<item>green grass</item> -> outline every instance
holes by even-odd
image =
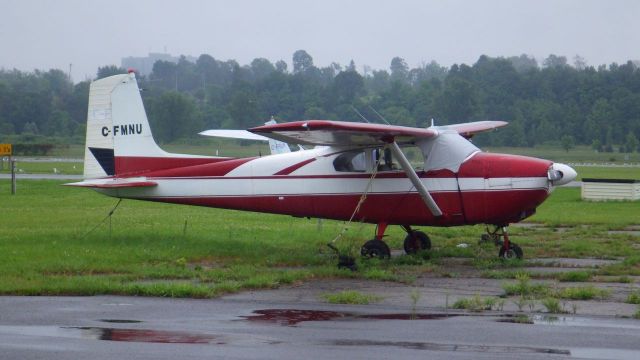
[[[18,195],[9,195],[10,181],[0,181],[0,202],[3,212],[0,220],[0,294],[55,295],[131,294],[136,295],[208,297],[248,289],[265,289],[317,278],[356,278],[411,283],[423,273],[447,271],[445,257],[465,257],[480,269],[495,271],[494,277],[512,278],[524,262],[497,261],[497,248],[489,244],[478,245],[477,241],[484,228],[480,226],[425,229],[433,240],[433,251],[415,256],[396,256],[390,261],[358,261],[358,272],[337,269],[335,254],[325,246],[342,228],[343,222],[308,220],[285,216],[166,204],[124,200],[111,219],[111,233],[108,221],[102,222],[117,201],[90,190],[59,186],[62,182],[42,180],[20,180],[18,184]],[[607,235],[608,223],[585,228],[577,225],[560,234],[550,229],[535,230],[511,227],[512,239],[524,248],[526,257],[547,256],[623,257],[632,253],[640,241],[639,237]],[[598,219],[598,214],[606,218],[611,215],[602,212],[602,208],[617,215],[613,226],[637,223],[638,211],[627,203],[584,204],[580,212],[584,218]],[[568,223],[575,221],[565,202],[574,202],[574,189],[558,189],[538,213],[548,212],[552,223]],[[346,236],[335,244],[344,252],[357,254],[361,245],[374,234],[374,225],[351,224]],[[622,263],[596,269],[595,275],[640,275],[640,257],[631,256]],[[386,240],[392,249],[401,249],[405,233],[397,226],[388,228]],[[461,243],[469,244],[468,248],[456,248]],[[523,293],[522,289],[515,288],[512,293]]]
[[[352,290],[348,290],[330,294],[323,294],[322,297],[328,302],[334,304],[345,304],[364,305],[372,303],[381,301],[383,299],[379,296],[368,294],[364,294],[360,292]]]
[[[0,293],[5,294],[69,294],[88,295],[101,293],[157,295],[162,296],[214,296],[239,289],[270,288],[312,277],[333,276],[338,272],[323,244],[335,232],[335,226],[325,225],[325,230],[318,232],[315,222],[279,216],[131,201],[124,201],[112,217],[112,230],[110,236],[108,221],[87,235],[88,231],[101,222],[117,201],[88,190],[64,187],[53,181],[19,181],[17,196],[8,195],[8,182],[0,183],[0,202],[3,206],[3,214],[0,218]],[[158,283],[151,280],[184,280],[179,283]]]
[[[608,290],[597,288],[593,286],[586,286],[584,287],[571,287],[562,289],[558,291],[556,295],[560,298],[564,299],[577,300],[606,299],[610,294]]]
[[[79,175],[83,173],[83,163],[79,162],[61,162],[57,161],[53,162],[35,162],[19,161],[16,162],[16,168],[18,173],[39,174],[54,174],[52,173]],[[9,173],[10,171],[9,167],[5,161],[5,166],[0,171],[0,173]]]
[[[583,178],[593,178],[616,179],[635,179],[640,180],[640,166],[610,166],[606,167],[598,166],[575,166],[574,168],[578,174],[577,180],[581,180]]]
[[[549,297],[542,300],[541,303],[545,308],[547,312],[557,314],[566,312],[562,309],[562,308],[558,299],[553,297]]]
[[[336,256],[326,245],[342,229],[342,222],[324,220],[319,227],[317,221],[285,216],[127,200],[123,201],[111,219],[111,230],[105,218],[117,201],[90,190],[60,186],[62,182],[43,180],[23,180],[18,182],[18,195],[9,196],[9,181],[0,181],[0,202],[3,212],[0,220],[0,294],[43,295],[72,295],[117,294],[165,296],[211,297],[246,289],[264,289],[316,278],[353,277],[378,280],[412,282],[417,274],[433,271],[434,265],[422,258],[403,260],[403,255],[391,261],[358,261],[359,272],[338,269]],[[335,244],[344,251],[357,250],[374,232],[374,225],[352,224],[349,233]],[[400,248],[404,236],[399,226],[389,230],[391,247]]]
[[[571,272],[566,272],[558,274],[558,280],[562,282],[584,282],[589,281],[592,277],[592,272],[590,271],[569,271]]]
[[[548,295],[551,291],[550,285],[543,283],[531,283],[529,275],[526,273],[519,273],[515,276],[516,282],[506,283],[502,285],[505,295],[510,296],[518,295],[519,296],[529,298],[539,298]]]
[[[632,292],[628,295],[626,302],[632,304],[640,304],[640,291],[637,290]]]
[[[475,297],[458,299],[452,306],[452,308],[457,309],[462,309],[474,312],[480,312],[490,310],[496,305],[497,301],[496,297],[489,297],[483,298],[478,295],[473,296]]]
[[[613,201],[607,202],[598,202],[582,201],[579,188],[559,188],[552,193],[549,199],[542,204],[537,210],[536,214],[527,221],[542,223],[551,226],[561,226],[565,225],[574,226],[585,224],[606,226],[609,228],[621,228],[629,225],[638,224],[640,217],[640,202],[630,202]]]

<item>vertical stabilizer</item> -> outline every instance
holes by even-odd
[[[192,155],[172,154],[164,151],[157,145],[153,138],[136,79],[135,74],[131,72],[127,74],[121,74],[93,81],[90,87],[84,165],[84,179],[90,179],[110,176],[123,175],[173,167],[193,165],[214,161],[220,158]]]
[[[133,156],[140,157],[170,157],[171,155],[160,148],[156,143],[153,138],[136,79],[135,74],[132,72],[127,75],[116,85],[111,93],[111,100],[113,124],[112,131],[114,142],[115,157],[121,157]]]

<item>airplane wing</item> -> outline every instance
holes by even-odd
[[[94,179],[80,182],[64,184],[64,185],[69,186],[83,187],[92,188],[129,188],[150,187],[157,186],[156,182],[146,180],[143,176],[138,178],[118,178]]]
[[[260,126],[249,129],[250,132],[285,142],[292,143],[315,145],[373,145],[384,144],[394,140],[399,143],[409,142],[419,138],[428,138],[436,136],[439,132],[435,129],[428,129],[389,125],[321,120],[310,120]]]
[[[238,130],[216,129],[214,130],[207,130],[199,133],[200,135],[216,137],[250,140],[263,141],[268,141],[271,153],[272,154],[288,153],[291,151],[287,143],[260,135],[252,133],[246,130]],[[276,124],[276,120],[272,119],[264,124],[266,125],[271,125]]]
[[[458,132],[462,136],[466,138],[470,138],[477,133],[489,131],[494,129],[508,125],[508,123],[504,121],[478,121],[474,122],[455,124],[435,127],[433,128],[444,130],[453,130]]]
[[[217,129],[212,130],[208,130],[200,132],[199,135],[214,137],[228,138],[249,140],[264,141],[269,141],[270,139],[264,136],[259,135],[253,133],[246,130],[237,130]]]

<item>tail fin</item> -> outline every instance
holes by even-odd
[[[84,178],[88,179],[135,173],[172,167],[193,165],[218,160],[218,158],[190,155],[173,154],[165,152],[154,142],[134,72],[127,74],[121,74],[93,81],[90,87],[84,165]],[[161,158],[171,158],[172,161],[165,161]],[[155,161],[140,161],[151,158]],[[178,158],[186,160],[181,163]]]
[[[269,138],[268,142],[270,148],[271,154],[276,154],[287,153],[291,152],[290,148],[288,144],[284,142]],[[277,123],[273,117],[270,120],[265,123],[265,125],[272,125]]]

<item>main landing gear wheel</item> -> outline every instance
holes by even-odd
[[[368,258],[389,259],[390,257],[390,250],[387,244],[383,241],[376,239],[367,241],[362,247],[361,250],[361,255]]]
[[[522,259],[523,257],[523,252],[521,248],[516,244],[514,243],[510,243],[509,245],[509,249],[505,249],[505,247],[501,247],[499,251],[499,257],[505,259]]]
[[[404,240],[404,249],[406,254],[415,254],[423,250],[429,250],[431,247],[431,243],[430,239],[426,233],[419,231],[412,231],[407,234]]]

